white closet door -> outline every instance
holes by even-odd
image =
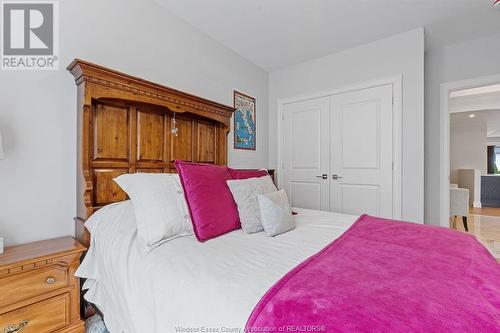
[[[283,183],[293,207],[321,210],[330,210],[330,179],[329,175],[330,151],[330,102],[329,97],[325,97],[297,102],[284,105],[284,166]]]
[[[393,211],[393,136],[393,123],[392,84],[335,95],[330,100],[332,108],[331,119],[331,127],[332,131],[331,140],[332,151],[331,158],[331,199],[330,206],[333,211],[346,214],[358,214],[367,213],[373,215],[385,217],[392,217]]]

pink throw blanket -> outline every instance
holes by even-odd
[[[252,332],[428,332],[482,332],[500,332],[500,266],[487,250],[471,235],[440,227],[426,226],[363,215],[344,234],[321,251],[289,272],[268,291],[254,309],[247,323],[247,331]]]

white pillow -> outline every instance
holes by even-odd
[[[257,196],[261,194],[278,191],[269,175],[264,177],[233,180],[228,180],[227,183],[229,188],[236,203],[242,228],[245,233],[254,233],[262,231],[263,227],[260,218],[260,214]]]
[[[189,212],[180,182],[178,174],[154,173],[136,173],[134,174],[125,174],[113,179],[129,196],[133,204],[137,222],[137,231],[139,243],[146,253],[150,251],[157,246],[166,241],[182,236],[191,235],[193,231]]]
[[[286,193],[284,189],[276,192],[258,195],[258,199],[262,224],[266,235],[272,237],[289,231],[295,228],[295,223]]]

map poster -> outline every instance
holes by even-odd
[[[256,150],[256,99],[236,91],[234,91],[234,108],[236,109],[234,115],[234,149]]]

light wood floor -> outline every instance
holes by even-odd
[[[490,207],[485,207],[483,208],[470,208],[470,214],[477,215],[495,216],[499,216],[500,218],[500,208]]]
[[[492,212],[498,214],[497,216],[481,215],[472,213],[473,211],[477,213],[477,210],[471,210],[468,220],[468,232],[475,235],[478,240],[489,250],[496,259],[500,262],[500,208],[498,212]],[[453,218],[452,216],[451,221],[451,227],[463,232],[465,231],[461,217]],[[484,207],[482,213],[486,210]]]

